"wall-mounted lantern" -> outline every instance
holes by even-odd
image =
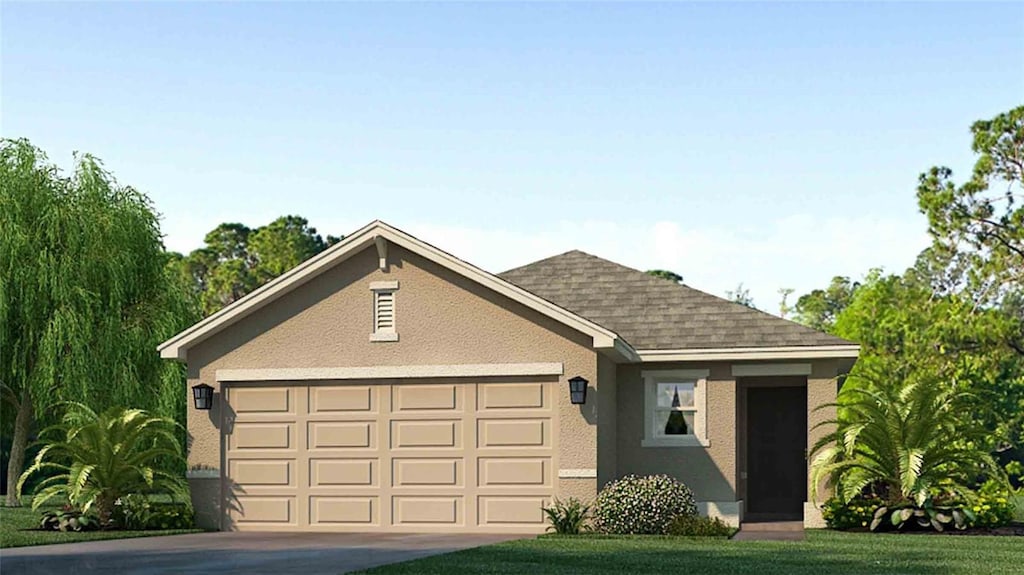
[[[201,383],[198,385],[193,386],[194,403],[197,410],[210,410],[212,406],[214,388],[207,384]]]
[[[587,388],[589,381],[580,376],[575,376],[568,380],[569,385],[570,397],[571,403],[577,405],[585,403],[586,399]]]

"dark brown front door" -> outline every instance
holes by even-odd
[[[749,520],[801,520],[807,492],[806,450],[807,446],[807,402],[806,387],[749,387],[747,391],[747,488],[746,515]]]

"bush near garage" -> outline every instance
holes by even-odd
[[[684,484],[667,475],[634,476],[629,475],[605,485],[596,499],[592,513],[592,523],[595,531],[610,534],[646,534],[667,535],[672,522],[679,516],[697,516],[697,509],[692,491]]]

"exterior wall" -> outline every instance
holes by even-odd
[[[835,429],[834,425],[815,427],[822,422],[835,419],[837,412],[835,407],[817,408],[836,401],[839,387],[836,377],[843,370],[838,361],[821,361],[812,364],[812,373],[808,378],[808,449],[812,449],[816,442]],[[805,527],[814,528],[825,528],[826,525],[819,507],[831,494],[825,484],[812,487],[817,489],[817,504],[811,493],[808,494],[808,501],[805,505],[804,516]],[[808,453],[808,477],[811,477],[810,466],[816,454]]]
[[[618,448],[617,475],[663,473],[675,477],[689,486],[703,511],[735,522],[739,520],[736,491],[736,384],[728,363],[666,363],[662,364],[626,364],[618,366]],[[706,419],[708,447],[641,447],[644,436],[644,390],[641,372],[655,369],[705,369],[710,371],[707,388],[707,408]]]
[[[746,491],[745,457],[746,451],[746,415],[740,378],[732,376],[733,362],[642,364],[624,364],[618,366],[617,475],[665,473],[685,482],[693,491],[702,513],[720,517],[736,525],[742,517],[744,495]],[[644,436],[644,390],[640,372],[656,369],[705,369],[710,371],[707,390],[707,447],[641,447]],[[842,366],[835,360],[802,361],[811,364],[811,376],[798,378],[807,382],[808,417],[808,447],[829,431],[824,427],[815,428],[816,424],[835,417],[835,408],[816,409],[822,405],[835,401],[837,392],[836,377]],[[819,508],[808,501],[804,509],[805,525],[809,527],[824,526]],[[828,496],[825,486],[819,486],[819,502]],[[808,468],[813,460],[813,454],[808,455]],[[787,360],[779,363],[795,363],[799,360]],[[793,377],[779,377],[785,379],[792,383]]]
[[[560,362],[564,365],[563,381],[575,375],[599,382],[598,359],[589,337],[508,299],[394,244],[389,246],[389,268],[385,271],[379,270],[376,250],[370,247],[187,351],[189,387],[202,382],[215,387],[214,409],[203,412],[189,408],[188,417],[190,481],[201,527],[219,528],[224,497],[218,476],[222,467],[221,430],[223,399],[221,387],[215,376],[218,369],[348,367],[504,363]],[[596,495],[598,446],[597,427],[598,400],[579,406],[570,404],[568,390],[556,393],[559,445],[556,468],[586,471],[557,481],[559,496],[591,499]],[[369,342],[373,319],[371,281],[398,280],[400,285],[395,297],[397,342]]]
[[[597,478],[598,488],[617,478],[617,421],[618,417],[617,390],[617,365],[611,360],[603,356],[598,356],[598,376],[597,397],[598,419],[598,473]]]

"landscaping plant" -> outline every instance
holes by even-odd
[[[679,516],[693,516],[698,513],[692,492],[687,486],[667,475],[638,476],[629,475],[604,486],[593,505],[592,520],[595,530],[603,533],[618,534],[668,534],[669,526]]]
[[[823,518],[830,529],[845,530],[863,528],[868,528],[873,520],[875,510],[884,505],[883,501],[876,498],[858,497],[845,501],[837,497],[831,497],[821,506]]]
[[[738,530],[721,519],[697,515],[679,515],[673,519],[668,528],[668,534],[676,536],[707,537],[730,537]]]
[[[949,527],[965,529],[976,515],[968,503],[976,498],[973,486],[979,476],[999,477],[1001,469],[986,450],[981,447],[980,429],[961,416],[966,394],[952,386],[928,379],[866,380],[863,371],[857,383],[844,388],[838,404],[840,417],[821,425],[835,425],[835,429],[816,443],[813,450],[820,451],[813,463],[811,486],[826,480],[834,487],[839,503],[826,504],[826,512],[831,508],[832,523],[849,523],[846,519],[837,517],[836,506],[869,495],[882,501],[873,511],[869,527],[873,530],[892,528],[902,529],[923,527],[941,531]],[[861,518],[866,510],[861,506],[853,520]]]
[[[157,463],[182,458],[181,448],[176,436],[178,426],[172,419],[155,416],[139,409],[111,408],[99,414],[82,404],[70,403],[61,422],[44,430],[41,435],[43,445],[32,465],[20,478],[17,488],[19,492],[27,478],[38,471],[56,472],[37,485],[32,504],[34,510],[55,498],[84,514],[95,513],[102,528],[112,528],[116,503],[130,497],[145,497],[152,494],[166,494],[189,505],[188,487],[183,476],[164,471]]]
[[[542,508],[550,524],[546,530],[559,534],[579,534],[586,530],[590,506],[573,497],[564,500],[555,499],[550,507]]]

